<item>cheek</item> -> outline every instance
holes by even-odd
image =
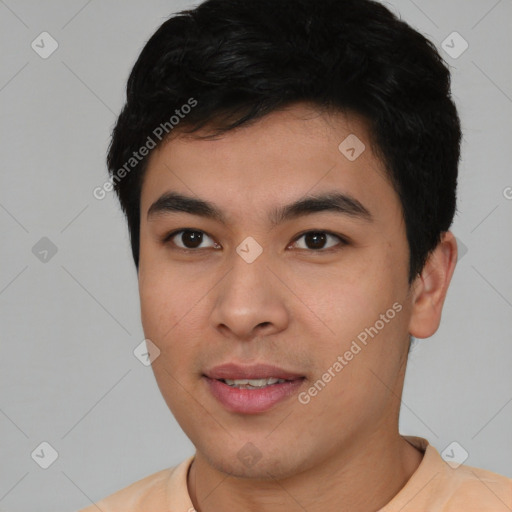
[[[391,382],[397,374],[406,351],[408,316],[405,295],[407,290],[405,278],[391,264],[392,256],[381,253],[379,256],[350,266],[350,271],[341,269],[330,276],[325,276],[310,286],[305,295],[310,297],[310,307],[324,323],[317,322],[319,329],[314,338],[322,341],[314,346],[316,378],[321,378],[329,369],[336,374],[333,385],[329,385],[332,400],[337,400],[341,407],[354,407],[366,401],[380,401],[388,391],[379,379],[392,386]],[[337,361],[343,366],[342,370],[334,366]],[[338,357],[342,358],[341,364]]]
[[[181,419],[184,411],[191,406],[187,405],[188,393],[184,393],[183,389],[189,386],[191,377],[195,372],[197,349],[191,339],[200,339],[194,334],[195,326],[193,306],[198,300],[183,292],[179,282],[165,273],[152,272],[146,273],[140,283],[141,318],[145,337],[153,342],[160,349],[160,354],[153,362],[152,369],[161,392],[169,408],[177,418]]]
[[[302,277],[296,280],[297,294],[303,297],[305,302],[318,318],[315,322],[323,321],[322,336],[332,340],[336,349],[341,349],[362,331],[371,326],[396,302],[400,302],[404,291],[400,284],[395,270],[392,269],[391,259],[384,254],[373,258],[365,257],[350,265],[341,266],[323,275],[317,274],[312,281]]]
[[[141,317],[145,335],[151,339],[160,340],[165,332],[178,320],[173,319],[175,311],[175,301],[165,279],[158,279],[154,272],[143,272],[139,279],[139,290],[141,309]]]
[[[160,271],[157,266],[152,266],[150,270],[141,267],[139,278],[139,290],[141,309],[141,320],[146,337],[153,340],[161,350],[166,350],[184,329],[189,330],[197,324],[197,304],[201,297],[200,290],[193,286],[193,282],[183,277],[183,273],[171,272],[168,268]]]

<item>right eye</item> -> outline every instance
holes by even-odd
[[[201,243],[204,241],[205,237],[211,239],[204,231],[187,228],[174,231],[168,234],[164,237],[163,241],[166,245],[170,242],[179,249],[188,252],[197,252],[197,249],[208,248],[208,247],[200,247]],[[213,241],[213,247],[211,244],[209,247],[220,248],[220,245]],[[172,240],[176,238],[176,241]]]

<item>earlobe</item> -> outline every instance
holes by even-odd
[[[448,230],[442,234],[440,242],[429,256],[422,271],[413,284],[413,288],[411,317],[409,325],[409,333],[416,338],[426,338],[432,336],[438,329],[440,322],[443,305],[447,292],[457,261],[457,245],[455,236]]]

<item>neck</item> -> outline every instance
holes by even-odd
[[[306,470],[287,478],[258,480],[232,477],[212,467],[199,451],[196,455],[187,478],[188,489],[195,509],[199,512],[216,512],[239,509],[249,512],[282,512],[283,508],[291,512],[345,512],[370,512],[382,508],[401,490],[418,467],[423,455],[396,432],[392,435],[384,435],[376,430],[372,435],[360,436],[341,448],[333,452],[324,460]]]

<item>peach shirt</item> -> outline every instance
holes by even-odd
[[[437,450],[423,438],[408,436],[403,436],[407,441],[424,452],[424,456],[418,468],[405,485],[393,499],[377,512],[512,512],[512,479],[485,470],[462,465],[454,469],[443,460]],[[175,467],[160,471],[140,480],[100,501],[78,512],[164,512],[193,512],[194,510],[187,488],[187,474],[194,456],[191,456]]]

